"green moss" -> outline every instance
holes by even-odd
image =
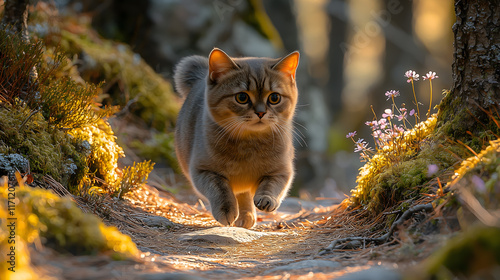
[[[445,138],[441,138],[432,134],[436,123],[436,118],[432,117],[407,133],[395,152],[393,147],[386,147],[373,156],[360,170],[360,174],[357,179],[358,186],[353,190],[350,200],[352,205],[364,205],[371,213],[376,215],[387,209],[399,205],[400,210],[405,210],[402,202],[419,198],[421,193],[426,193],[423,185],[432,178],[427,173],[429,165],[433,164],[438,166],[441,171],[451,168],[458,160],[453,154],[463,154],[462,149],[456,145],[448,144]]]
[[[251,26],[265,38],[271,42],[275,48],[280,49],[284,49],[283,43],[278,32],[277,31],[269,18],[263,6],[262,0],[248,0],[249,10],[245,12],[242,16],[246,23]]]
[[[6,154],[17,153],[26,157],[30,163],[31,171],[43,175],[48,174],[65,185],[77,185],[87,171],[85,157],[82,151],[78,151],[77,147],[81,144],[81,140],[76,139],[61,131],[51,128],[40,113],[33,113],[29,109],[21,107],[16,109],[4,107],[0,106],[0,152]]]
[[[112,97],[105,102],[113,101],[112,105],[126,106],[129,102],[133,103],[130,109],[149,125],[161,131],[173,126],[180,106],[180,102],[174,93],[172,86],[156,73],[136,54],[127,46],[102,39],[98,42],[94,42],[91,38],[84,34],[75,34],[62,29],[61,34],[62,46],[69,55],[85,55],[85,59],[90,60],[81,74],[86,81],[107,81],[108,94]]]
[[[494,269],[500,265],[500,229],[496,227],[491,227],[477,226],[457,236],[449,241],[445,246],[430,257],[424,264],[425,269],[430,278],[440,276],[458,276],[467,278],[480,275],[486,271]]]
[[[39,240],[45,245],[62,252],[68,252],[74,254],[94,254],[102,252],[110,252],[124,257],[136,255],[138,251],[135,245],[128,236],[121,234],[116,228],[105,226],[95,215],[83,213],[69,198],[62,198],[46,190],[27,187],[22,185],[14,188],[17,201],[15,214],[17,225],[17,233],[20,239],[27,243],[33,243]],[[6,214],[8,191],[7,186],[1,186],[0,191],[0,197],[2,212]],[[5,225],[7,215],[1,215],[0,219]]]
[[[452,139],[460,141],[477,152],[484,148],[484,144],[497,138],[497,135],[500,135],[500,120],[498,117],[498,108],[493,105],[489,108],[480,108],[477,106],[470,108],[463,105],[467,103],[459,96],[454,95],[451,91],[445,90],[443,99],[438,106],[439,110],[438,129],[435,134]]]
[[[171,167],[180,173],[181,171],[176,159],[174,141],[174,133],[154,133],[150,140],[143,141],[135,140],[130,143],[130,146],[138,151],[138,154],[144,158],[150,159],[156,162],[159,162],[165,159]]]
[[[90,154],[87,159],[89,171],[93,173],[98,177],[103,179],[108,183],[109,189],[107,189],[110,193],[114,193],[116,190],[115,185],[119,180],[120,177],[118,173],[118,158],[124,155],[122,148],[117,145],[115,136],[111,128],[107,122],[101,119],[95,124],[78,128],[68,131],[68,133],[78,139],[87,141],[90,145]]]
[[[500,194],[498,191],[500,188],[500,139],[491,141],[489,146],[485,148],[479,153],[463,161],[458,169],[456,170],[452,180],[449,185],[454,186],[460,191],[461,188],[467,188],[468,191],[471,192],[484,209],[495,211],[500,208]]]

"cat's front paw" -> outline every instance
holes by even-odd
[[[239,217],[238,218],[235,222],[234,225],[238,227],[241,227],[249,229],[253,227],[254,226],[256,222],[256,218],[253,212],[246,212],[244,213],[240,213]]]
[[[256,207],[260,210],[268,212],[271,212],[277,209],[279,205],[279,203],[276,198],[273,197],[268,195],[255,195],[254,198],[254,203]]]
[[[232,203],[227,203],[227,202],[220,205],[216,205],[212,206],[212,214],[215,219],[216,220],[221,224],[225,226],[229,226],[232,225],[237,218],[238,216],[238,212],[237,205]]]

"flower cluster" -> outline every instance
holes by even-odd
[[[371,128],[371,134],[375,142],[375,150],[368,146],[368,143],[363,139],[353,140],[356,135],[356,131],[348,133],[345,138],[351,138],[355,145],[354,151],[360,153],[360,156],[363,161],[369,161],[372,155],[381,150],[389,149],[393,152],[392,156],[397,159],[408,145],[404,140],[406,133],[410,133],[411,128],[418,126],[417,124],[420,120],[420,116],[418,107],[419,103],[417,102],[413,83],[419,80],[420,75],[413,70],[409,70],[404,73],[408,83],[412,83],[412,88],[415,99],[416,109],[407,110],[404,105],[397,106],[395,102],[395,98],[400,96],[400,92],[396,90],[390,90],[384,93],[388,100],[392,100],[391,108],[385,109],[379,120],[374,112],[374,119],[364,123]],[[435,72],[429,71],[422,79],[430,81],[438,77]],[[409,117],[415,118],[415,125],[410,121]],[[429,108],[428,116],[431,114]],[[432,83],[431,85],[431,95],[432,93]],[[417,134],[417,139],[419,138]],[[417,143],[418,146],[419,139]]]
[[[411,70],[407,70],[409,71],[406,71],[404,76],[407,78],[407,83],[413,82],[414,81],[418,81],[419,79],[419,73],[418,75],[415,71]]]
[[[429,71],[424,77],[423,75],[423,79],[426,80],[428,79],[429,80],[435,79],[439,77],[436,74],[436,72]]]

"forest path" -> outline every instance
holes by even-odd
[[[395,269],[400,269],[414,263],[396,252],[400,245],[396,242],[380,246],[361,249],[340,250],[324,255],[319,254],[320,250],[328,246],[333,239],[344,237],[354,229],[352,225],[329,227],[327,222],[337,206],[325,207],[308,203],[307,208],[294,213],[281,211],[273,213],[259,213],[258,225],[250,230],[232,227],[221,227],[203,207],[196,208],[180,201],[168,193],[149,187],[144,187],[127,196],[125,200],[116,200],[107,211],[106,223],[118,227],[122,232],[131,236],[141,252],[139,257],[131,260],[115,261],[108,256],[62,256],[46,250],[32,253],[33,264],[43,273],[62,279],[202,279],[332,279],[342,276],[346,279],[400,279],[400,274]],[[287,209],[301,209],[301,201],[289,199]],[[412,255],[412,261],[420,258]]]

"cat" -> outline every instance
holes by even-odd
[[[256,224],[256,208],[263,211],[271,212],[277,209],[288,192],[294,176],[293,118],[298,97],[295,75],[299,60],[299,53],[295,51],[281,59],[261,58],[231,58],[222,50],[214,48],[207,58],[200,56],[190,56],[182,59],[175,68],[174,80],[176,89],[185,99],[178,116],[175,134],[175,148],[180,167],[185,175],[197,191],[209,201],[213,217],[222,225],[250,228]]]

